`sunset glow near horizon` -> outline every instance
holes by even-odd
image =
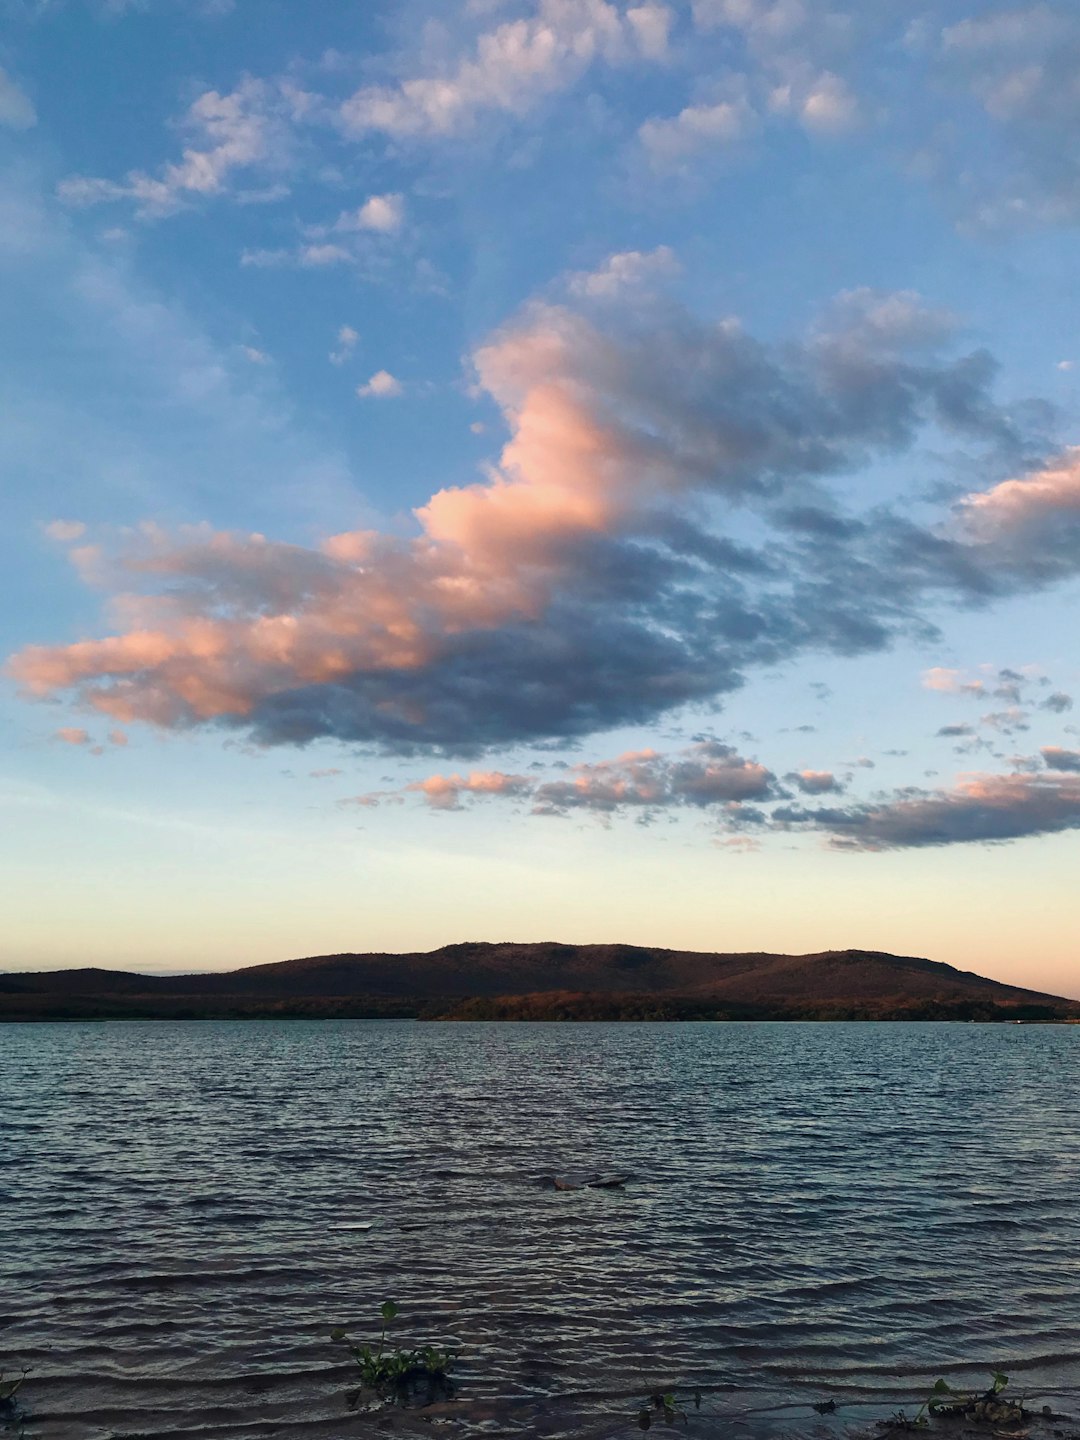
[[[612,941],[709,950],[877,949],[926,956],[1018,984],[1080,997],[1075,877],[1080,858],[1080,344],[1075,255],[1080,216],[1080,11],[1068,0],[1010,4],[833,0],[405,0],[307,7],[257,0],[0,0],[0,216],[3,538],[5,968],[215,969],[321,952],[425,949],[460,940]]]

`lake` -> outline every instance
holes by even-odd
[[[1000,1367],[1036,1396],[1076,1398],[1080,1365],[1080,1027],[905,1023],[475,1024],[283,1021],[41,1024],[0,1026],[0,1368],[33,1367],[24,1386],[27,1437],[54,1440],[366,1435],[376,1423],[344,1408],[353,1369],[330,1327],[374,1339],[384,1298],[401,1306],[395,1330],[406,1344],[446,1341],[461,1349],[458,1400],[431,1413],[390,1417],[402,1433],[572,1436],[634,1434],[640,1403],[653,1388],[703,1389],[689,1434],[815,1431],[881,1415],[916,1396],[938,1375],[977,1385]],[[538,1186],[538,1176],[577,1169],[629,1172],[625,1188],[560,1192]],[[818,1419],[811,1401],[837,1398],[839,1419]]]

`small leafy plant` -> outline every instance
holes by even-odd
[[[391,1403],[404,1403],[422,1388],[426,1393],[426,1404],[454,1393],[450,1372],[457,1358],[456,1352],[429,1345],[415,1349],[387,1348],[390,1325],[400,1312],[397,1304],[387,1299],[380,1308],[382,1327],[377,1347],[355,1344],[341,1326],[331,1331],[331,1340],[346,1342],[359,1368],[361,1385],[346,1397],[350,1408],[357,1408],[366,1393]]]
[[[1003,1394],[1009,1382],[1007,1375],[996,1371],[992,1373],[990,1386],[984,1393],[954,1390],[943,1377],[935,1382],[929,1395],[914,1416],[909,1418],[903,1410],[897,1411],[886,1424],[890,1428],[907,1430],[927,1428],[930,1417],[948,1417],[990,1421],[997,1423],[1022,1421],[1025,1417],[1023,1399],[1012,1399]]]
[[[686,1412],[681,1408],[677,1395],[673,1392],[655,1392],[648,1397],[648,1402],[642,1406],[638,1413],[637,1422],[640,1429],[649,1430],[655,1418],[669,1425],[673,1425],[680,1421],[686,1424],[688,1419]],[[693,1391],[692,1402],[694,1407],[699,1409],[701,1404],[701,1391]]]

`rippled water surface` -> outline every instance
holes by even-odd
[[[824,1394],[857,1403],[900,1401],[938,1373],[973,1382],[998,1365],[1040,1395],[1067,1394],[1080,1380],[1080,1027],[901,1024],[437,1024],[347,1021],[13,1025],[0,1028],[0,1368],[33,1367],[24,1387],[28,1438],[362,1436],[381,1424],[407,1433],[631,1435],[640,1398],[661,1384],[704,1387],[689,1433],[735,1434],[733,1416],[786,1424]],[[350,1416],[343,1403],[351,1372],[327,1334],[336,1323],[366,1337],[386,1296],[400,1304],[403,1341],[449,1341],[463,1349],[458,1402],[421,1415]],[[538,1187],[537,1176],[578,1168],[632,1172],[626,1188],[562,1193]]]

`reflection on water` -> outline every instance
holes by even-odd
[[[508,1434],[630,1434],[642,1396],[659,1386],[704,1386],[707,1397],[690,1433],[722,1433],[707,1417],[797,1405],[834,1393],[852,1404],[905,1397],[940,1372],[976,1384],[994,1364],[1047,1394],[1080,1382],[1080,1028],[899,1024],[434,1024],[346,1021],[74,1024],[0,1026],[0,1368],[33,1365],[25,1391],[32,1438],[362,1436],[372,1425],[343,1408],[352,1373],[327,1334],[336,1323],[366,1337],[388,1295],[399,1303],[404,1343],[446,1342],[462,1350],[460,1400],[437,1416],[398,1416],[397,1431]],[[537,1177],[574,1169],[632,1171],[625,1189],[558,1192],[535,1184]]]

